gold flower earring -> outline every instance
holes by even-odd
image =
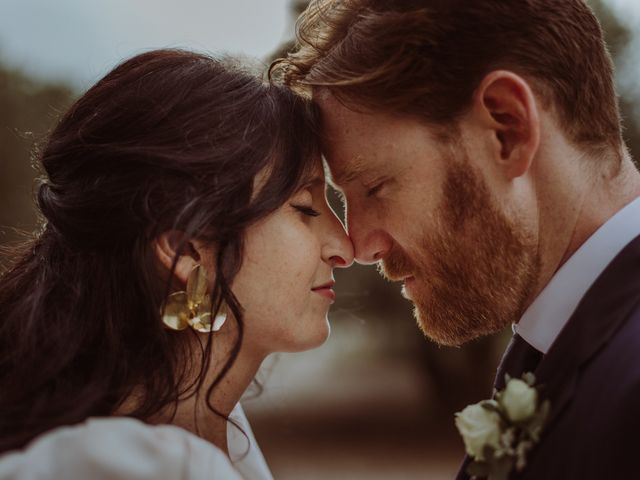
[[[211,308],[212,310],[211,299],[208,293],[208,283],[206,269],[201,265],[196,265],[189,275],[185,291],[176,292],[170,295],[161,308],[162,321],[167,328],[174,330],[184,330],[189,326],[198,332],[207,333],[219,331],[227,319],[227,310],[223,306],[212,321]]]

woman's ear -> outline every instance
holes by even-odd
[[[174,272],[174,276],[179,280],[182,285],[186,285],[189,275],[195,266],[201,263],[201,255],[196,247],[197,243],[186,238],[183,232],[172,230],[161,234],[153,241],[154,252],[157,259],[167,272],[170,272],[175,258],[177,257],[177,260]]]
[[[485,128],[489,130],[494,139],[494,158],[508,178],[520,177],[528,171],[538,150],[540,141],[540,123],[537,102],[532,90],[526,80],[511,71],[495,71],[488,74],[483,80],[474,95],[474,109]]]

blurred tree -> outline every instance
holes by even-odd
[[[32,232],[36,225],[36,218],[32,195],[34,179],[37,173],[31,161],[31,155],[37,142],[43,139],[60,112],[65,110],[73,98],[73,92],[65,85],[53,85],[31,79],[22,72],[0,67],[0,244],[6,244],[20,239],[22,235],[18,232]]]
[[[618,76],[630,73],[625,71],[625,67],[629,69],[637,70],[638,65],[629,65],[624,62],[624,57],[634,38],[634,34],[629,25],[625,24],[603,0],[588,0],[603,26],[606,41],[615,62]],[[639,122],[640,100],[635,92],[626,87],[622,82],[618,82],[618,89],[620,96],[620,106],[625,129],[624,136],[630,151],[636,163],[640,166],[640,126]]]

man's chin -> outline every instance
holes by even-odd
[[[426,313],[429,311],[423,306],[419,306],[414,303],[414,316],[418,326],[425,336],[432,341],[440,345],[450,347],[459,347],[473,340],[500,332],[510,324],[507,321],[504,325],[496,323],[489,324],[482,324],[478,322],[470,321],[469,318],[457,317],[454,313],[449,316],[443,311],[436,315]]]

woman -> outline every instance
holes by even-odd
[[[45,174],[36,196],[44,221],[42,231],[0,280],[0,453],[0,478],[123,478],[239,478],[239,473],[226,457],[228,418],[265,357],[271,352],[305,350],[322,344],[329,334],[326,312],[333,299],[332,269],[352,264],[352,246],[325,199],[323,175],[315,132],[316,116],[311,106],[282,87],[269,85],[228,62],[185,51],[163,50],[141,54],[118,66],[77,101],[53,131],[39,158]],[[247,469],[244,477],[270,476]]]

